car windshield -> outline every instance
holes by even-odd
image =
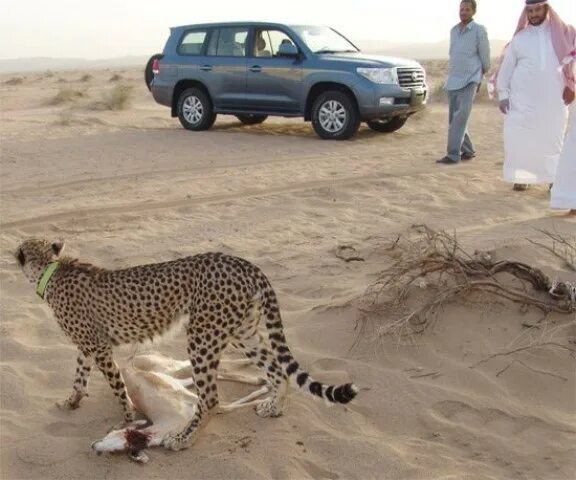
[[[311,51],[318,54],[327,53],[358,52],[359,50],[343,36],[331,28],[319,26],[295,26],[293,28],[299,35]]]

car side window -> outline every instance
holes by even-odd
[[[281,44],[288,43],[294,45],[294,43],[288,35],[281,30],[273,29],[269,29],[265,30],[261,29],[260,30],[256,30],[256,32],[253,50],[253,56],[258,57],[277,57],[279,48]]]
[[[203,30],[198,30],[192,31],[186,33],[182,39],[178,48],[178,53],[182,55],[200,55],[202,51],[207,35],[207,31]]]
[[[242,57],[246,55],[246,42],[248,35],[248,31],[246,28],[230,27],[222,28],[213,31],[208,46],[206,54],[210,56],[227,56]]]

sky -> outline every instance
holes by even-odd
[[[390,43],[433,43],[447,39],[449,30],[458,20],[459,0],[251,0],[240,1],[216,0],[205,2],[190,0],[100,0],[96,1],[68,0],[0,0],[0,59],[9,59],[31,57],[80,58],[95,59],[134,55],[148,55],[162,51],[171,26],[208,22],[252,20],[327,25],[335,28],[353,41],[374,40]],[[491,39],[510,39],[524,4],[524,0],[477,0],[478,10],[476,21],[486,26]],[[576,24],[576,0],[549,0],[551,4],[567,23]]]

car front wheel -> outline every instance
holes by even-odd
[[[200,131],[209,129],[214,123],[216,119],[216,115],[213,110],[211,99],[203,90],[196,88],[190,88],[183,91],[179,96],[177,108],[178,117],[183,127],[189,130]]]
[[[343,140],[348,139],[354,135],[358,129],[360,123],[360,119],[357,107],[355,103],[348,94],[340,91],[328,91],[319,95],[312,107],[312,124],[315,131],[321,138],[326,139]]]

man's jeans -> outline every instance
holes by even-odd
[[[473,103],[478,86],[476,83],[471,83],[459,90],[448,91],[449,103],[449,129],[448,138],[447,155],[453,162],[459,162],[463,153],[472,155],[476,152],[468,133],[468,125]]]

